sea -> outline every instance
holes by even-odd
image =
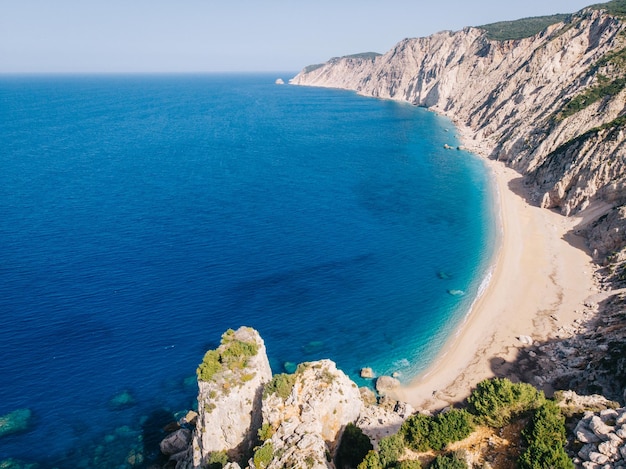
[[[410,104],[363,97],[348,91],[274,84],[279,75],[286,81],[293,74],[129,75],[3,75],[0,84],[0,461],[11,458],[47,468],[146,467],[159,459],[158,442],[164,435],[162,427],[196,405],[195,370],[206,351],[217,346],[223,331],[244,325],[256,328],[264,338],[273,372],[290,372],[297,363],[329,358],[361,386],[372,386],[372,381],[358,377],[361,367],[371,367],[377,375],[396,373],[405,383],[426,369],[467,315],[488,278],[497,233],[491,180],[481,159],[456,147],[460,144],[451,120]]]

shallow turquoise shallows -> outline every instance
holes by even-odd
[[[192,407],[196,392],[193,374],[205,351],[216,346],[223,331],[246,324],[261,331],[274,372],[283,372],[294,363],[330,357],[362,386],[372,383],[357,377],[360,367],[372,367],[377,374],[399,372],[404,381],[423,370],[466,314],[488,270],[494,236],[489,179],[482,162],[467,152],[443,148],[458,145],[451,122],[432,113],[406,104],[365,98],[346,91],[274,85],[275,75],[212,75],[204,76],[0,76],[0,416],[25,407],[33,412],[24,431],[0,437],[0,460],[12,456],[41,463],[45,467],[120,467],[133,447],[149,461],[156,457],[160,429],[176,412]]]

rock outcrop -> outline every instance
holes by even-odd
[[[198,369],[198,413],[191,446],[184,455],[174,456],[175,460],[180,461],[177,467],[190,468],[205,467],[212,454],[218,452],[225,452],[230,460],[237,461],[247,456],[251,451],[261,424],[261,400],[265,384],[271,380],[272,375],[264,343],[257,331],[248,327],[242,327],[235,331],[229,330],[222,336],[221,345],[215,350],[208,351]]]
[[[266,391],[266,397],[263,401],[263,428],[267,435],[272,435],[266,439],[263,446],[272,448],[273,457],[266,468],[300,467],[299,463],[306,460],[309,468],[325,468],[330,467],[327,455],[334,455],[346,424],[355,422],[363,411],[363,405],[357,385],[353,382],[329,360],[320,361],[301,364],[294,375],[278,375],[277,380],[288,379],[280,387],[269,386]],[[255,467],[253,459],[249,467]]]
[[[571,16],[564,22],[552,25],[539,34],[524,39],[504,41],[489,40],[485,31],[479,28],[467,28],[457,32],[441,32],[425,38],[405,39],[384,55],[373,58],[336,58],[320,66],[306,68],[291,80],[292,84],[350,89],[367,96],[404,101],[429,108],[450,117],[458,124],[471,129],[475,140],[488,145],[490,158],[503,161],[523,174],[536,204],[559,210],[566,215],[574,214],[598,199],[617,207],[625,204],[626,146],[626,26],[623,21],[600,10],[589,8]],[[613,234],[606,245],[596,238],[596,252],[602,261],[608,252],[624,249],[626,236],[622,230]],[[622,221],[624,214],[620,212],[616,214]]]
[[[300,364],[293,374],[280,374],[272,377],[263,341],[256,330],[243,326],[236,331],[229,330],[222,337],[221,345],[215,350],[208,351],[198,369],[198,413],[190,412],[178,423],[180,427],[161,441],[161,451],[177,469],[196,469],[230,461],[226,467],[276,468],[289,467],[330,468],[344,430],[348,424],[357,422],[375,445],[383,437],[395,432],[413,409],[406,404],[388,401],[386,406],[376,406],[376,398],[363,400],[362,395],[371,394],[361,389],[330,360],[324,360]]]

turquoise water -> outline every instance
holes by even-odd
[[[400,372],[404,381],[423,371],[469,308],[487,271],[494,237],[489,181],[482,162],[467,152],[443,149],[443,144],[458,145],[449,120],[407,104],[363,98],[346,91],[274,85],[274,75],[5,77],[0,77],[0,347],[3,384],[0,390],[0,416],[23,407],[33,411],[26,430],[0,438],[0,459],[15,457],[42,463],[42,467],[111,467],[125,464],[131,447],[145,456],[145,464],[155,457],[160,427],[178,411],[192,407],[196,392],[193,375],[206,349],[216,346],[224,329],[246,325],[257,328],[265,340],[273,371],[283,372],[286,363],[330,358],[361,385],[372,384],[357,377],[360,367],[371,366],[378,374]],[[114,407],[110,399],[127,389],[134,402]],[[94,459],[96,451],[106,452],[107,458]]]

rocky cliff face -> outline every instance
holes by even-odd
[[[537,35],[521,40],[491,41],[482,29],[469,28],[456,32],[441,32],[428,37],[404,40],[384,55],[373,59],[346,58],[333,59],[322,66],[306,69],[291,80],[292,84],[350,89],[367,96],[404,101],[435,110],[450,117],[458,124],[471,129],[475,141],[487,146],[488,156],[505,162],[523,174],[537,204],[559,210],[566,215],[577,213],[597,198],[618,207],[625,203],[626,141],[626,25],[619,19],[598,10],[586,9],[572,16],[566,22],[553,25]],[[611,238],[612,249],[622,249],[626,243],[624,233]],[[600,246],[596,252],[605,254],[610,250]]]

